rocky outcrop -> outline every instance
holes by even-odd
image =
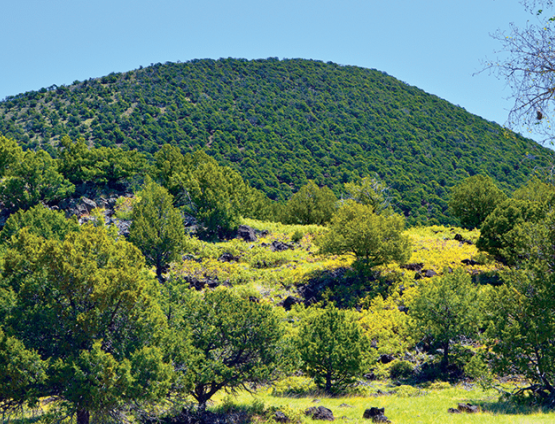
[[[254,229],[248,226],[244,225],[240,225],[237,230],[237,238],[240,238],[247,242],[253,242],[257,240],[257,237]]]
[[[334,421],[334,417],[333,412],[329,409],[322,406],[317,406],[319,407],[312,407],[308,408],[305,412],[305,414],[316,420],[321,420]]]

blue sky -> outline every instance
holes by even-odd
[[[526,12],[518,0],[345,0],[339,1],[317,0],[180,0],[108,0],[25,0],[11,1],[3,0],[0,10],[0,99],[23,92],[129,70],[159,62],[228,57],[253,59],[272,57],[313,59],[382,70],[401,80],[463,107],[470,112],[501,124],[505,123],[512,102],[507,99],[511,93],[504,83],[486,72],[472,76],[482,68],[482,60],[496,57],[495,50],[502,47],[489,35],[499,29],[508,30],[510,21],[521,25],[534,17]]]

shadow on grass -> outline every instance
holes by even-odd
[[[330,270],[316,271],[311,274],[307,282],[297,287],[298,292],[301,296],[304,304],[308,306],[323,300],[335,302],[336,306],[343,308],[350,308],[356,306],[360,299],[370,296],[372,298],[379,294],[384,294],[393,283],[390,276],[381,276],[380,273],[362,268],[355,263],[353,268],[338,268]]]
[[[513,402],[504,400],[500,400],[495,402],[481,401],[476,402],[475,404],[480,406],[483,412],[501,415],[528,415],[540,413],[544,414],[549,413],[553,413],[554,411],[547,408],[536,406],[523,405]]]

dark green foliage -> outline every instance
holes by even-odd
[[[14,212],[20,209],[27,209],[41,202],[49,203],[60,200],[70,195],[75,189],[74,185],[64,178],[62,174],[58,172],[56,161],[52,159],[48,153],[42,149],[36,152],[28,151],[23,154],[19,163],[11,165],[9,170],[0,183],[0,200],[7,211]]]
[[[330,394],[339,393],[343,391],[354,382],[357,376],[361,375],[366,364],[366,357],[369,344],[360,326],[353,316],[348,311],[340,310],[331,304],[324,308],[313,310],[302,323],[299,330],[298,347],[303,363],[303,367],[309,376],[313,377],[317,386],[323,389]]]
[[[377,174],[389,188],[396,211],[407,216],[408,224],[456,223],[447,213],[448,189],[470,175],[482,174],[494,177],[503,191],[510,191],[524,183],[535,170],[548,168],[553,152],[449,103],[376,70],[305,60],[260,60],[222,59],[159,64],[129,72],[10,97],[0,103],[0,133],[17,140],[25,148],[50,148],[66,133],[97,146],[135,148],[153,154],[164,144],[170,144],[188,152],[204,149],[222,165],[233,167],[253,187],[262,190],[273,199],[285,200],[311,179],[319,186],[327,186],[340,196],[344,183]]]
[[[131,218],[132,222],[130,229],[129,240],[140,249],[146,259],[148,265],[155,267],[158,279],[162,282],[162,275],[171,261],[177,260],[185,247],[186,239],[181,213],[173,205],[173,198],[166,189],[158,185],[148,177],[142,189],[138,194],[139,201],[134,205]]]
[[[233,389],[246,386],[247,383],[260,383],[268,381],[276,372],[276,368],[279,357],[279,344],[283,331],[280,321],[269,304],[255,302],[240,297],[227,289],[221,288],[214,291],[207,291],[203,294],[181,287],[174,286],[170,304],[172,309],[170,320],[170,325],[173,331],[182,332],[185,337],[190,337],[191,352],[186,364],[175,362],[176,369],[189,372],[193,382],[193,389],[189,392],[198,403],[201,410],[206,407],[206,403],[214,394],[223,389]]]
[[[311,180],[290,198],[283,212],[282,222],[290,224],[310,225],[311,224],[323,225],[329,222],[336,209],[337,198],[333,192],[326,186],[320,188]]]
[[[144,260],[136,247],[126,241],[115,241],[104,229],[86,225],[78,232],[68,233],[63,240],[54,239],[46,240],[23,229],[16,236],[5,255],[0,288],[0,324],[7,337],[15,339],[8,347],[18,351],[7,353],[22,356],[21,366],[31,363],[36,368],[0,370],[0,375],[11,372],[27,372],[44,367],[46,376],[38,389],[35,382],[40,376],[29,375],[28,380],[20,383],[28,386],[29,398],[55,396],[66,402],[72,413],[77,413],[77,424],[87,424],[92,414],[100,421],[103,415],[122,408],[126,404],[157,399],[168,391],[172,368],[162,362],[162,354],[155,345],[165,322],[158,303],[157,285],[144,268]],[[148,380],[138,381],[134,377],[150,375]],[[36,361],[33,351],[39,355],[44,364]],[[0,359],[0,366],[10,366],[8,362]],[[2,386],[0,393],[6,393],[7,387]],[[0,383],[11,384],[1,379]],[[136,366],[147,367],[139,370]]]
[[[260,192],[248,186],[243,180],[239,173],[230,168],[218,165],[216,161],[201,151],[194,154],[188,154],[183,157],[180,164],[179,156],[174,152],[171,161],[157,159],[159,178],[163,181],[167,181],[171,191],[176,192],[177,204],[183,206],[184,211],[197,219],[199,226],[197,233],[201,236],[208,239],[228,236],[238,228],[240,216],[263,218],[272,213],[268,204],[269,200]],[[168,163],[173,163],[170,173],[162,170]],[[178,169],[184,170],[177,174]]]
[[[6,336],[0,328],[0,410],[4,411],[16,409],[25,406],[35,407],[39,401],[46,378],[46,373],[47,363],[41,359],[39,354],[35,351],[26,349],[23,343],[13,337]],[[4,293],[0,289],[0,295]]]
[[[546,402],[552,408],[555,404],[555,237],[555,215],[551,212],[542,220],[530,226],[528,240],[526,260],[518,270],[510,270],[503,275],[504,284],[492,291],[487,309],[489,324],[488,334],[492,351],[491,357],[495,371],[505,374],[517,372],[525,376],[531,384],[532,395],[539,397],[540,402]]]
[[[470,276],[463,269],[459,269],[450,274],[446,274],[440,278],[435,278],[422,283],[417,293],[409,305],[410,315],[415,319],[415,330],[420,333],[435,345],[443,350],[442,365],[445,370],[449,364],[449,355],[451,344],[458,341],[463,337],[477,337],[481,318],[478,291],[473,285]]]
[[[469,229],[480,228],[482,224],[489,214],[500,204],[508,198],[502,191],[498,189],[491,177],[482,175],[475,175],[466,179],[452,188],[449,203],[449,210],[452,215],[458,219],[463,227]]]
[[[134,150],[124,150],[120,148],[108,147],[89,148],[84,139],[80,139],[76,142],[72,142],[69,137],[65,136],[61,139],[62,148],[59,154],[59,168],[66,178],[75,184],[90,182],[97,184],[107,184],[112,185],[130,180],[137,174],[142,175],[146,170],[147,164],[145,155]]]
[[[9,241],[11,237],[17,234],[21,229],[26,228],[31,233],[46,239],[54,239],[63,240],[69,232],[74,232],[79,230],[79,226],[75,219],[70,220],[66,219],[63,212],[55,211],[49,209],[42,205],[37,205],[26,211],[20,210],[10,215],[0,233],[0,241],[4,242]]]
[[[342,206],[334,216],[329,226],[329,231],[316,240],[321,249],[322,253],[339,254],[351,254],[355,255],[360,265],[367,269],[392,262],[404,263],[410,258],[411,246],[409,238],[402,234],[405,223],[404,218],[396,214],[390,215],[378,215],[374,213],[374,208],[349,200]]]
[[[490,324],[488,334],[492,351],[491,357],[495,371],[501,374],[511,374],[516,371],[526,377],[532,384],[537,385],[539,390],[534,390],[535,394],[550,398],[551,406],[555,404],[555,278],[552,272],[547,273],[536,270],[525,271],[521,270],[509,273],[504,279],[505,284],[497,288],[490,300],[488,310]]]
[[[480,237],[476,244],[478,248],[491,254],[511,265],[515,265],[521,260],[525,258],[526,247],[529,243],[530,225],[537,223],[544,218],[548,210],[547,203],[525,200],[508,199],[497,207],[488,217],[482,225]]]
[[[380,181],[375,177],[365,177],[359,183],[350,182],[345,184],[345,199],[349,199],[367,206],[371,206],[376,214],[382,214],[380,213],[390,214],[392,211],[387,186]]]

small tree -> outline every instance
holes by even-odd
[[[376,214],[387,213],[391,213],[392,211],[390,199],[387,192],[388,190],[387,186],[380,181],[377,177],[365,177],[358,184],[352,183],[354,182],[345,183],[344,187],[346,192],[346,198],[351,199],[359,203],[366,205],[371,206]]]
[[[126,404],[158,399],[168,391],[172,368],[163,361],[161,352],[156,345],[165,323],[158,301],[158,292],[155,282],[144,268],[144,259],[136,247],[124,240],[116,241],[102,229],[87,225],[78,232],[68,233],[63,240],[54,239],[46,240],[23,229],[17,234],[5,256],[0,291],[1,296],[0,323],[5,333],[9,357],[20,358],[18,370],[10,369],[14,361],[6,361],[0,354],[0,375],[17,374],[27,375],[27,383],[22,379],[18,394],[23,393],[18,403],[42,397],[55,396],[76,415],[78,424],[88,424],[92,416],[100,417],[119,410]],[[0,393],[5,394],[13,382],[0,378]],[[40,368],[44,368],[45,378],[41,377]]]
[[[449,204],[449,210],[452,215],[459,219],[463,227],[469,229],[480,228],[486,218],[500,203],[504,201],[507,197],[502,191],[498,189],[494,182],[489,176],[479,175],[466,178],[466,179],[452,188]]]
[[[515,369],[530,381],[531,385],[522,389],[521,392],[528,391],[534,396],[551,407],[555,406],[555,223],[555,216],[552,212],[546,219],[536,224],[531,232],[528,248],[530,254],[526,262],[522,264],[522,269],[509,271],[503,276],[504,284],[492,290],[488,299],[487,310],[489,345],[493,352],[492,359],[495,370],[501,373],[514,373]]]
[[[330,221],[336,208],[337,199],[334,193],[326,186],[320,188],[311,180],[289,199],[285,208],[283,222],[291,224],[309,225],[312,224],[323,225]]]
[[[56,162],[50,156],[46,151],[41,150],[36,152],[30,151],[25,152],[21,160],[18,164],[12,165],[10,170],[0,183],[0,200],[10,212],[14,212],[20,209],[27,209],[41,202],[52,202],[60,200],[70,195],[75,189],[74,185],[64,178],[58,171]]]
[[[365,354],[369,346],[368,342],[360,326],[351,313],[337,309],[334,305],[330,305],[320,310],[314,310],[301,325],[298,338],[298,347],[303,363],[304,370],[314,379],[316,384],[330,394],[341,392],[348,386],[354,382],[356,377],[362,373],[365,365]]]
[[[410,314],[415,321],[416,330],[440,346],[443,351],[443,355],[441,364],[444,369],[449,366],[449,355],[451,343],[465,336],[472,337],[477,335],[480,321],[480,313],[478,301],[478,290],[473,286],[470,276],[460,268],[451,274],[447,274],[440,278],[435,278],[420,286],[418,292],[409,304]]]
[[[140,199],[133,208],[129,240],[139,248],[144,255],[148,264],[155,267],[158,280],[162,282],[162,275],[170,262],[176,260],[184,247],[186,240],[183,222],[180,212],[173,205],[173,197],[165,189],[155,183],[149,177],[138,195]]]
[[[246,383],[259,383],[267,381],[274,375],[279,357],[279,344],[283,331],[280,321],[269,304],[254,302],[243,298],[224,288],[202,294],[176,285],[172,290],[170,305],[172,311],[169,315],[171,328],[190,338],[191,354],[184,364],[174,360],[176,368],[188,371],[193,387],[189,393],[198,403],[200,411],[205,411],[206,403],[221,389],[235,389],[239,387],[247,387]]]
[[[482,225],[480,236],[476,244],[479,249],[487,252],[493,255],[509,264],[514,265],[526,258],[526,252],[532,225],[544,219],[546,215],[548,205],[542,202],[526,200],[507,199],[496,208],[487,218]]]
[[[333,217],[329,226],[329,231],[316,240],[321,249],[322,253],[339,254],[353,254],[366,268],[370,268],[395,261],[402,263],[410,259],[411,245],[408,236],[402,234],[404,227],[404,219],[397,214],[389,215],[375,215],[373,207],[357,203],[353,201],[347,201]]]

